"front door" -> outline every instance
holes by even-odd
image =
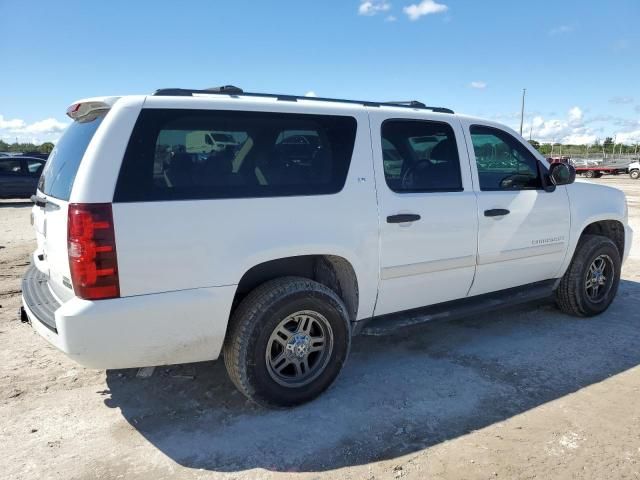
[[[421,119],[398,116],[390,119],[388,113],[371,111],[370,116],[380,223],[380,283],[375,315],[379,315],[438,303],[467,296],[474,275],[477,243],[477,216],[476,197],[472,187],[470,170],[461,126],[455,117],[438,114],[421,114]]]
[[[478,245],[478,264],[470,295],[476,295],[554,278],[557,274],[566,253],[569,238],[570,216],[568,197],[565,187],[557,187],[553,192],[545,191],[541,175],[546,168],[527,147],[513,135],[502,129],[492,126],[475,124],[463,119],[463,127],[468,137],[475,183],[477,187],[479,228]]]

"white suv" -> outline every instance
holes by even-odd
[[[231,379],[246,396],[265,406],[290,406],[313,399],[334,381],[347,357],[352,336],[363,329],[384,329],[554,294],[562,311],[585,317],[604,312],[617,293],[621,264],[632,244],[624,193],[604,186],[573,182],[576,173],[566,164],[549,165],[527,142],[507,127],[417,103],[380,103],[248,93],[232,86],[208,90],[164,89],[152,95],[82,99],[67,110],[73,122],[52,152],[40,180],[32,215],[38,246],[24,279],[22,315],[42,336],[81,364],[96,368],[124,368],[213,360],[223,354]],[[191,153],[186,141],[193,132],[214,132],[226,140],[219,149]]]

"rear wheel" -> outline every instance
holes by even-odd
[[[587,317],[602,313],[608,308],[617,293],[620,277],[621,259],[617,247],[609,238],[597,235],[584,235],[580,241],[568,270],[562,278],[556,293],[557,303],[561,310],[571,315]]]
[[[337,294],[325,286],[309,279],[296,277],[283,277],[265,283],[254,290],[241,302],[233,315],[223,350],[225,363],[230,377],[238,389],[251,400],[265,407],[288,407],[306,402],[316,397],[332,384],[347,358],[350,344],[350,325],[346,308]]]
[[[635,179],[636,179],[640,178],[640,170],[632,170],[629,175],[630,175],[630,178]]]

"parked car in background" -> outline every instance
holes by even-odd
[[[46,161],[40,158],[21,155],[19,156],[0,156],[0,198],[27,198],[36,193],[37,183]]]
[[[628,172],[630,176],[632,179],[636,179],[640,178],[640,162],[632,162],[628,167]]]

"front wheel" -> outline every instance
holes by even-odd
[[[602,313],[608,308],[617,293],[620,277],[621,263],[620,254],[616,246],[609,238],[597,235],[584,235],[579,242],[568,270],[562,278],[556,293],[556,302],[563,312],[576,316],[588,317]]]
[[[309,401],[316,397],[332,384],[346,360],[350,345],[350,325],[346,307],[338,295],[326,286],[306,278],[294,277],[283,277],[265,283],[254,290],[241,302],[233,315],[223,350],[224,360],[231,380],[242,393],[257,404],[267,407],[289,407]]]
[[[636,179],[640,178],[640,170],[632,170],[629,174],[631,179]]]
[[[584,176],[587,178],[594,178],[595,176],[595,172],[592,170],[588,170],[584,172]]]

